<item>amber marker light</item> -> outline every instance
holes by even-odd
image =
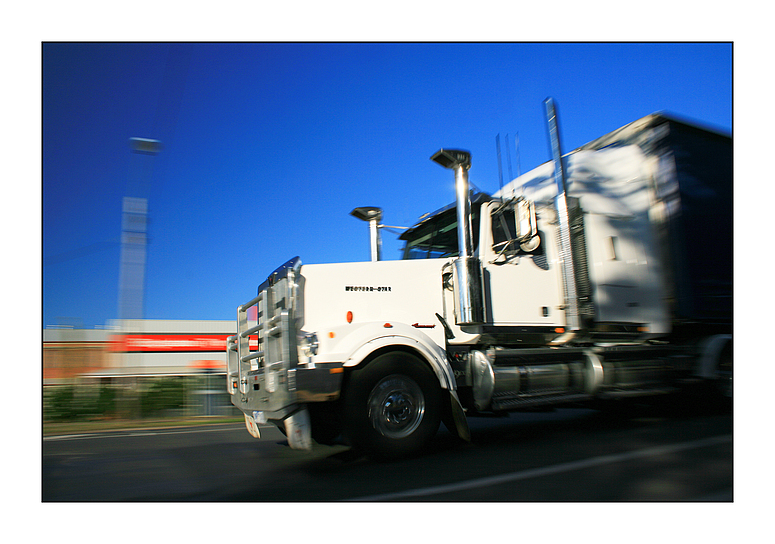
[[[346,319],[348,323],[352,323],[353,319],[353,315],[352,311],[348,311],[346,315]]]

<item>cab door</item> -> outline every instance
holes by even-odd
[[[487,323],[496,326],[540,326],[563,327],[565,323],[563,303],[561,272],[557,264],[556,229],[551,223],[554,210],[536,208],[536,225],[538,240],[534,248],[529,244],[522,248],[516,240],[518,213],[513,207],[505,206],[500,202],[494,201],[482,205],[480,217],[480,233],[479,254],[484,270],[486,317]]]

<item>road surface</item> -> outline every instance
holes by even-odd
[[[42,448],[42,501],[249,501],[253,502],[388,501],[586,502],[593,501],[731,501],[733,497],[733,448],[732,417],[729,411],[686,409],[679,404],[660,409],[627,409],[623,415],[618,410],[562,409],[546,413],[512,414],[506,418],[470,419],[472,443],[461,442],[442,427],[426,451],[416,458],[387,462],[376,462],[356,455],[344,445],[315,447],[309,453],[290,450],[282,434],[273,427],[263,427],[260,441],[250,436],[242,424],[135,431],[119,431],[44,437]]]

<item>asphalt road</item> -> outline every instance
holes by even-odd
[[[512,414],[507,418],[471,419],[472,443],[463,443],[442,428],[422,456],[393,462],[376,462],[356,455],[344,446],[315,446],[311,452],[291,451],[281,433],[272,427],[262,428],[262,439],[256,441],[241,424],[135,431],[120,431],[45,437],[42,446],[42,501],[53,501],[189,501],[316,502],[320,501],[547,502],[574,502],[731,501],[733,497],[733,419],[728,410],[704,410],[670,403],[619,410],[562,409],[546,413]]]

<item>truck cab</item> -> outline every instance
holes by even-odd
[[[533,203],[520,199],[504,201],[483,193],[471,194],[471,213],[474,257],[482,264],[482,289],[484,312],[482,323],[474,325],[458,325],[459,320],[454,313],[455,304],[452,259],[459,256],[456,212],[454,203],[424,218],[399,237],[405,242],[402,259],[446,259],[450,261],[442,267],[442,284],[444,291],[444,318],[453,333],[447,341],[452,344],[476,343],[484,333],[490,337],[503,336],[514,342],[523,342],[532,337],[533,342],[544,343],[546,335],[556,337],[565,324],[562,308],[562,288],[554,245],[546,242],[553,239],[556,229],[551,223],[553,215],[550,209],[537,216]]]

